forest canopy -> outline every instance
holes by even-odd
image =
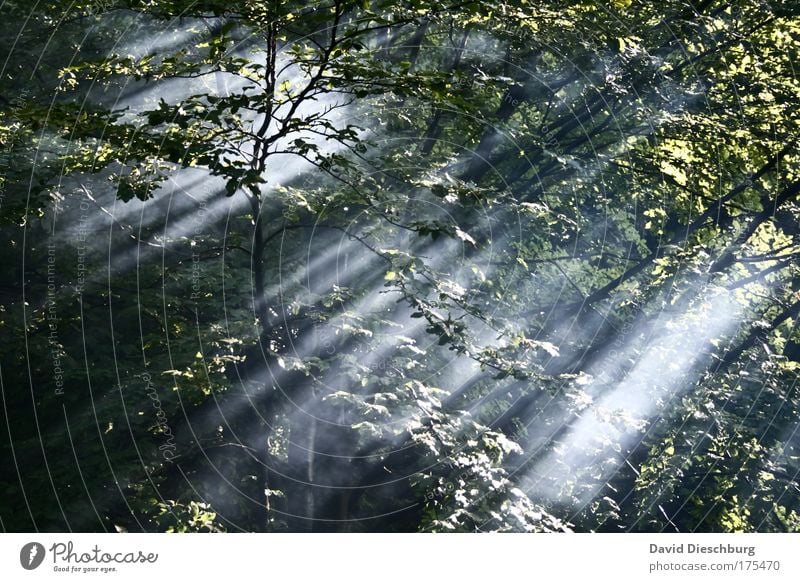
[[[3,56],[0,78],[0,368],[1,524],[4,531],[280,531],[800,532],[800,400],[797,382],[800,365],[800,154],[798,147],[800,4],[790,0],[572,0],[456,1],[392,0],[93,0],[0,3]]]

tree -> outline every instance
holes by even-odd
[[[32,54],[50,42],[41,86],[14,74],[1,93],[30,91],[3,114],[3,140],[12,159],[4,253],[23,257],[24,297],[9,296],[4,325],[28,339],[28,354],[3,348],[3,381],[31,387],[30,394],[8,394],[6,406],[31,422],[8,424],[12,454],[42,457],[43,472],[2,476],[14,496],[28,499],[33,527],[199,530],[524,530],[784,530],[797,528],[793,418],[796,332],[797,138],[797,9],[789,2],[625,2],[390,3],[386,2],[209,2],[52,3],[33,11],[24,46]],[[74,56],[57,50],[91,23],[93,31]],[[119,31],[138,26],[136,47],[117,44]],[[18,52],[10,66],[23,67],[29,53]],[[78,434],[87,448],[64,448]],[[88,243],[101,232],[107,247]]]

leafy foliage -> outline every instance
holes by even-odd
[[[798,82],[793,68],[800,48],[799,10],[793,2],[648,2],[520,1],[469,3],[358,1],[122,1],[5,3],[1,34],[12,50],[1,82],[2,258],[15,268],[2,286],[0,358],[4,409],[3,525],[10,530],[207,531],[798,531],[797,381],[800,354],[798,278]]]

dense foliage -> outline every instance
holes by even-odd
[[[799,531],[800,302],[800,155],[798,144],[800,5],[790,0],[561,1],[127,0],[12,2],[1,4],[0,34],[6,51],[0,78],[0,252],[5,275],[0,286],[0,385],[3,409],[0,526],[13,531]]]

